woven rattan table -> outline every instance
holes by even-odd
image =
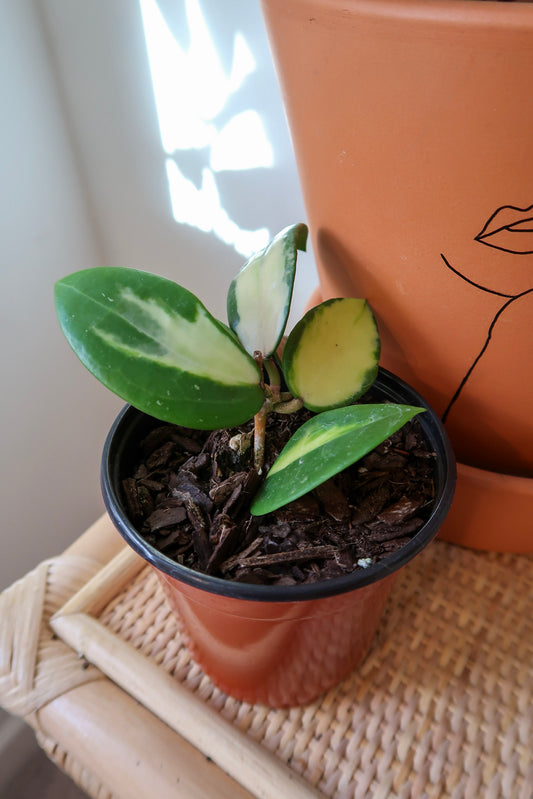
[[[444,797],[451,799],[533,799],[533,557],[473,552],[437,540],[401,572],[373,647],[365,663],[337,688],[307,707],[275,711],[234,701],[216,689],[187,654],[154,575],[131,551],[125,549],[105,515],[60,557],[43,563],[0,595],[0,704],[32,725],[45,752],[92,797],[130,799],[150,797],[304,799],[318,796],[361,799]]]

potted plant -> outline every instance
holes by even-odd
[[[533,69],[533,4],[468,0],[260,0],[292,136],[320,279],[319,299],[341,296],[365,296],[372,305],[382,331],[382,363],[425,395],[444,420],[459,461],[457,493],[442,534],[459,544],[500,551],[533,552],[530,520],[533,513],[533,371],[527,368],[532,352],[531,317],[533,297],[533,161],[528,155],[533,133],[533,104],[526,99]]]
[[[454,459],[441,423],[419,395],[389,373],[378,370],[379,334],[371,309],[364,300],[346,298],[327,301],[307,312],[280,347],[287,322],[298,251],[306,248],[307,227],[297,224],[284,230],[262,251],[249,260],[230,285],[228,296],[229,327],[215,319],[195,296],[174,282],[143,272],[121,268],[84,269],[57,282],[54,296],[61,326],[76,354],[97,378],[131,404],[118,417],[106,441],[102,465],[103,494],[111,518],[128,543],[155,568],[194,657],[219,686],[238,698],[280,707],[308,702],[340,680],[366,655],[396,573],[435,536],[450,506],[455,480]],[[351,492],[360,487],[357,501]]]

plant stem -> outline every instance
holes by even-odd
[[[269,386],[275,402],[279,400],[281,381],[279,372],[272,358],[268,358],[263,361],[263,364],[267,373],[269,381]]]
[[[260,476],[264,467],[265,453],[266,421],[268,413],[272,411],[284,414],[290,414],[300,409],[303,405],[303,401],[292,397],[288,392],[281,393],[281,380],[279,371],[273,359],[269,358],[263,359],[261,351],[254,351],[254,358],[260,369],[264,368],[268,377],[269,383],[265,385],[263,381],[261,385],[265,395],[265,399],[261,408],[254,417],[254,468]]]
[[[298,398],[293,398],[289,400],[284,402],[279,402],[273,407],[273,411],[277,413],[286,414],[290,414],[295,412],[299,410],[303,407],[303,401]]]
[[[264,391],[265,385],[263,375],[263,356],[260,350],[255,350],[253,356],[255,361],[259,368],[261,375],[261,387]]]
[[[271,405],[269,401],[265,400],[262,407],[254,417],[254,466],[258,474],[261,474],[264,466],[265,448],[266,420]]]

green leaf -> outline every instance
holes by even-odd
[[[288,386],[293,396],[301,398],[308,409],[318,411],[348,405],[367,391],[377,376],[380,347],[380,341],[377,326],[370,307],[365,300],[352,298],[331,299],[311,309],[294,328],[287,340],[283,354],[283,372]]]
[[[251,505],[251,514],[264,515],[300,497],[361,458],[389,437],[409,420],[425,409],[416,407],[383,403],[385,404],[362,404],[331,410],[317,415],[301,426],[291,438],[274,463]]]
[[[253,256],[244,266],[232,282],[229,289],[227,301],[227,310],[229,323],[248,353],[253,356],[257,350],[267,359],[276,349],[285,329],[290,308],[296,266],[297,250],[305,250],[308,230],[305,224],[298,224],[285,229],[278,234],[265,249]]]
[[[98,268],[77,272],[57,282],[55,288],[55,304],[60,324],[71,346],[82,362],[105,386],[138,409],[163,420],[198,429],[214,429],[241,424],[251,418],[262,405],[261,375],[256,363],[242,348],[228,329],[210,315],[201,302],[190,292],[173,282],[148,273],[126,268]]]

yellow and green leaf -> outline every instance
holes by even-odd
[[[365,300],[353,298],[331,299],[311,309],[294,328],[287,340],[283,354],[283,372],[289,389],[294,396],[302,399],[305,407],[317,412],[350,404],[367,391],[377,376],[380,347],[380,341],[377,326],[370,307]]]
[[[82,362],[106,387],[140,410],[163,420],[198,429],[214,429],[238,425],[250,419],[262,405],[261,375],[255,362],[244,350],[225,326],[214,318],[194,295],[174,282],[148,273],[126,268],[96,268],[74,273],[57,282],[55,288],[55,304],[61,326],[71,346]]]
[[[296,266],[297,250],[306,250],[307,228],[303,223],[284,229],[273,239],[265,249],[251,257],[231,283],[227,300],[228,322],[248,353],[253,356],[257,350],[266,358],[276,350],[286,326],[292,295]]]
[[[424,409],[416,406],[385,404],[363,404],[330,410],[319,414],[302,425],[291,438],[274,463],[251,505],[251,514],[256,515],[265,515],[302,496],[363,457]]]

